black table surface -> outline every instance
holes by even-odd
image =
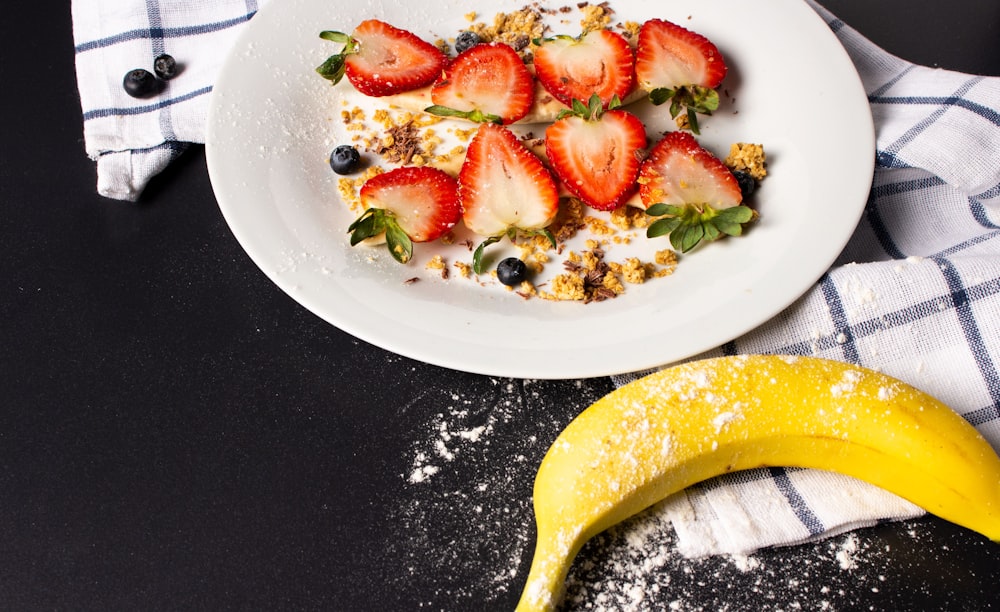
[[[84,154],[68,3],[18,2],[5,5],[0,66],[3,114],[0,168],[0,282],[0,608],[14,610],[298,609],[353,610],[511,610],[526,575],[533,538],[530,492],[535,467],[552,439],[574,415],[613,387],[609,380],[543,381],[504,379],[457,372],[401,358],[355,339],[309,313],[268,281],[244,253],[221,216],[208,177],[203,147],[195,146],[153,181],[138,204],[107,200],[95,194],[95,167]],[[868,528],[818,544],[763,551],[746,560],[723,558],[689,561],[670,553],[670,529],[661,534],[666,552],[653,563],[636,555],[628,525],[602,536],[586,548],[573,571],[569,609],[615,609],[644,591],[643,609],[976,610],[989,608],[1000,591],[1000,545],[932,517]],[[1000,3],[972,0],[827,1],[829,9],[888,50],[911,61],[966,72],[1000,75]],[[419,483],[413,471],[432,466],[439,470]]]

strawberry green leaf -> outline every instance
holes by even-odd
[[[670,241],[675,250],[685,253],[692,249],[701,241],[705,234],[704,227],[701,223],[687,225],[682,225],[675,230],[670,235]]]
[[[503,120],[501,116],[485,113],[481,109],[476,109],[469,111],[464,111],[440,105],[432,105],[424,109],[424,112],[441,117],[453,117],[466,119],[473,122],[480,123],[489,123],[502,124]]]
[[[553,234],[546,228],[527,231],[519,229],[515,227],[509,227],[505,232],[488,238],[478,245],[473,254],[473,271],[477,274],[481,274],[484,270],[484,266],[483,257],[485,248],[500,241],[506,236],[512,243],[516,243],[518,233],[528,236],[544,236],[551,244],[553,248],[558,248],[557,242]]]
[[[473,271],[477,274],[481,274],[483,271],[483,255],[485,248],[500,241],[503,236],[503,234],[495,236],[491,236],[478,245],[473,254]]]
[[[666,235],[670,233],[678,227],[682,221],[679,217],[670,217],[654,221],[647,229],[647,237],[654,238]]]
[[[709,242],[719,239],[724,235],[741,236],[744,225],[754,220],[756,216],[753,210],[745,206],[737,206],[718,210],[706,205],[686,205],[680,206],[658,203],[649,207],[646,211],[648,215],[660,218],[650,224],[647,230],[647,237],[654,238],[669,234],[671,245],[677,250],[684,253],[690,250],[703,241]]]
[[[320,38],[345,45],[341,52],[335,55],[328,57],[316,70],[322,77],[330,81],[334,84],[338,83],[344,76],[346,68],[345,59],[349,55],[357,52],[357,42],[348,35],[340,32],[332,31],[321,31]]]
[[[698,122],[697,116],[697,112],[688,107],[686,115],[688,123],[688,127],[693,134],[700,135],[700,128]]]
[[[658,88],[650,91],[649,98],[652,104],[658,106],[663,104],[674,97],[675,91],[670,88]]]
[[[576,41],[580,40],[582,37],[574,37],[570,35],[564,34],[558,34],[551,37],[544,38],[538,37],[532,39],[532,43],[536,46],[540,46],[546,42],[561,40]]]
[[[381,234],[386,230],[385,219],[385,211],[374,208],[369,208],[349,226],[347,231],[351,233],[350,244],[353,246],[367,239]]]
[[[659,88],[651,90],[648,97],[653,105],[661,105],[670,100],[670,117],[676,119],[682,110],[686,110],[688,118],[688,124],[693,134],[700,134],[697,117],[698,113],[708,115],[718,109],[720,101],[718,92],[714,89],[696,85],[688,85],[675,88]]]
[[[390,219],[386,225],[386,243],[389,250],[394,259],[403,264],[407,263],[412,257],[413,249],[412,242],[408,235],[404,232],[394,220]]]
[[[754,218],[754,213],[752,209],[746,206],[738,206],[721,210],[712,220],[713,226],[723,233],[732,236],[739,236],[742,234],[743,224],[750,222]]]
[[[344,44],[350,46],[352,51],[355,43],[355,42],[350,35],[341,32],[333,31],[322,31],[319,35],[321,39]]]
[[[366,239],[378,236],[384,233],[387,246],[393,257],[401,263],[407,263],[412,257],[413,248],[411,240],[390,213],[382,209],[374,208],[369,208],[349,226],[347,231],[351,233],[350,242],[351,246],[355,246]]]
[[[704,234],[703,239],[710,242],[715,240],[719,238],[721,234],[720,229],[713,223],[704,223],[700,226],[704,229]]]

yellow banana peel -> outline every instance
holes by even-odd
[[[985,439],[958,414],[934,398],[894,378],[850,364],[816,358],[772,355],[724,357],[687,363],[654,373],[615,390],[586,409],[558,436],[539,466],[533,491],[538,540],[529,575],[517,611],[552,610],[561,600],[566,575],[574,557],[589,538],[664,498],[702,480],[733,471],[766,466],[815,468],[846,474],[888,490],[938,516],[1000,542],[1000,458]]]

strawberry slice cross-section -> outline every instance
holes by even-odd
[[[642,123],[635,115],[617,108],[617,97],[613,98],[609,111],[603,111],[600,98],[595,94],[589,99],[589,106],[585,106],[578,100],[573,101],[573,110],[560,118],[546,129],[546,157],[565,188],[592,208],[606,211],[615,209],[634,192],[639,169],[646,143],[646,133]]]
[[[638,180],[640,196],[649,216],[660,217],[647,228],[647,236],[656,237],[669,234],[671,244],[677,251],[687,252],[703,241],[712,241],[724,235],[740,236],[744,225],[757,217],[755,211],[741,204],[742,194],[738,181],[722,161],[700,145],[689,132],[675,131],[667,134],[655,145],[641,166]]]
[[[469,146],[458,179],[463,223],[474,233],[488,237],[476,250],[473,267],[478,274],[482,271],[481,260],[483,248],[498,241],[504,236],[515,237],[518,232],[546,235],[553,244],[555,239],[544,230],[554,219],[558,211],[559,197],[557,186],[550,173],[539,158],[532,152],[506,127],[490,123],[481,124]]]
[[[324,31],[319,35],[322,39],[345,44],[341,52],[330,57],[315,70],[334,83],[338,83],[345,74],[353,86],[363,94],[375,97],[389,96],[430,85],[441,73],[447,62],[447,58],[441,50],[412,33],[376,19],[369,19],[360,23],[350,35],[333,31]]]
[[[431,95],[433,106],[426,109],[429,113],[441,116],[463,117],[473,121],[511,124],[526,116],[532,108],[535,95],[535,80],[521,58],[513,48],[506,44],[494,42],[475,45],[456,56],[444,73],[433,85]]]
[[[694,133],[699,133],[697,113],[710,114],[720,106],[717,89],[728,71],[727,64],[715,44],[703,35],[666,20],[650,19],[641,26],[637,42],[635,70],[638,86],[649,93],[651,102],[657,105],[671,101],[670,114],[676,118],[681,110],[686,110],[688,121]]]
[[[365,209],[364,213],[348,227],[352,246],[364,241],[384,234],[386,243],[392,256],[401,263],[407,263],[412,257],[412,242],[429,242],[441,237],[455,226],[461,218],[457,180],[437,168],[405,166],[375,176],[365,182],[360,191],[360,199]]]
[[[627,40],[620,34],[607,30],[590,30],[579,38],[559,36],[543,40],[534,52],[534,66],[537,79],[551,95],[567,106],[571,106],[574,99],[585,102],[596,93],[606,109],[614,97],[624,99],[635,87],[634,54]]]

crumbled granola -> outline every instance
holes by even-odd
[[[472,276],[472,266],[465,262],[457,261],[452,265],[458,270],[460,277],[467,279]]]
[[[345,177],[338,179],[337,188],[342,199],[349,207],[354,212],[358,214],[363,212],[359,194],[360,189],[366,181],[375,176],[384,172],[383,168],[374,165],[368,167],[359,175],[353,178]]]
[[[614,210],[610,214],[610,223],[621,230],[626,231],[636,228],[643,228],[647,227],[649,223],[649,219],[644,210],[633,206],[621,206]]]
[[[613,12],[607,2],[603,2],[599,4],[582,3],[578,5],[583,15],[580,24],[584,32],[605,28],[611,23],[611,16]]]
[[[731,145],[729,154],[724,161],[725,165],[734,171],[744,171],[748,173],[756,180],[761,180],[767,175],[766,164],[766,156],[762,145],[749,143],[735,143]]]
[[[497,13],[491,25],[480,22],[474,23],[470,26],[470,30],[477,33],[483,42],[504,42],[519,52],[525,52],[533,39],[544,37],[547,27],[543,21],[541,12],[534,7],[526,7],[520,10],[510,13]]]

